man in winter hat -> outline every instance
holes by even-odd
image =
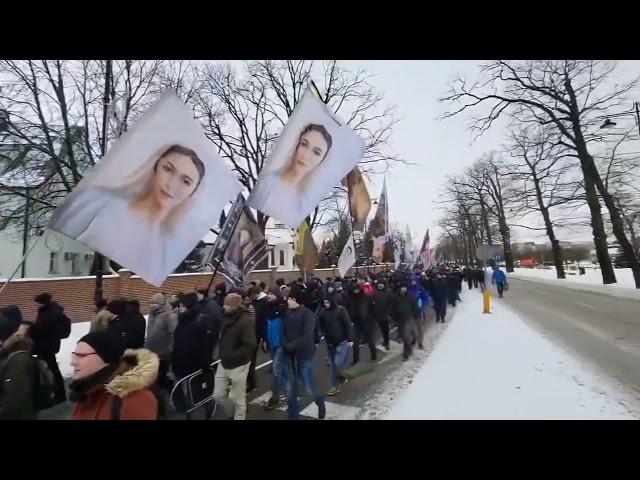
[[[215,374],[214,398],[226,409],[225,403],[233,402],[233,412],[228,414],[235,420],[246,420],[246,389],[247,377],[252,357],[257,344],[254,325],[248,310],[243,301],[243,297],[237,293],[231,293],[226,296],[223,307],[224,313],[220,341],[220,364]]]

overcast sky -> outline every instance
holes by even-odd
[[[475,80],[480,61],[343,61],[343,65],[354,68],[365,67],[377,76],[371,82],[383,91],[388,102],[398,105],[398,112],[402,119],[393,133],[394,146],[397,154],[418,165],[414,166],[396,166],[387,176],[391,220],[403,226],[407,223],[411,228],[414,240],[420,243],[427,227],[432,229],[432,238],[439,232],[435,226],[441,213],[437,209],[437,203],[446,175],[460,173],[484,152],[500,148],[507,122],[496,123],[492,129],[474,142],[467,127],[470,118],[461,116],[441,121],[437,119],[446,107],[437,101],[447,90],[447,83],[458,74]],[[620,72],[616,79],[625,80],[633,75],[640,75],[640,61],[625,61],[620,64]],[[544,232],[533,232],[529,230],[513,228],[514,241],[534,240],[538,242],[545,242]],[[590,240],[590,228],[574,229],[567,231],[563,240]],[[381,187],[381,183],[372,188],[371,196],[377,197]]]

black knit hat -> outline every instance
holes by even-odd
[[[196,293],[189,293],[184,295],[180,298],[180,302],[187,308],[191,308],[193,306],[198,302],[198,298]]]
[[[121,358],[124,353],[125,348],[121,339],[116,333],[108,329],[89,333],[80,339],[78,343],[82,342],[91,346],[105,363],[110,364],[114,364]]]
[[[111,313],[117,316],[124,314],[126,310],[126,301],[122,299],[116,299],[111,301],[107,305],[107,310]]]
[[[45,292],[46,293],[37,294],[39,295],[35,296],[34,301],[39,304],[46,305],[50,303],[51,303],[52,297],[50,294]]]

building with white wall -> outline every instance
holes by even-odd
[[[27,241],[27,250],[32,246],[33,242],[37,242],[26,259],[24,273],[24,278],[40,278],[82,276],[89,275],[93,262],[94,252],[78,242],[58,233],[45,229],[44,233],[40,239],[32,235]],[[0,278],[8,278],[18,266],[23,255],[22,231],[17,228],[10,226],[0,231]],[[20,268],[14,278],[22,278],[22,272]]]
[[[267,223],[265,234],[269,247],[269,253],[267,259],[269,268],[273,267],[277,267],[278,271],[285,270],[295,270],[294,259],[295,252],[294,247],[297,235],[296,230],[288,227],[285,224],[271,218]]]

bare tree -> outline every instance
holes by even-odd
[[[623,221],[624,227],[629,237],[636,254],[640,255],[640,238],[638,234],[640,227],[640,154],[637,150],[639,137],[636,133],[636,125],[629,128],[625,128],[606,137],[607,146],[601,155],[595,155],[599,170],[603,173],[606,188],[611,191]]]
[[[29,61],[0,61],[0,109],[3,113],[4,128],[0,135],[2,154],[0,158],[0,203],[5,225],[23,222],[25,208],[30,208],[31,228],[40,229],[47,221],[52,211],[80,181],[88,168],[94,165],[103,154],[103,124],[106,117],[112,128],[107,129],[111,141],[126,130],[130,121],[150,104],[158,90],[161,61],[113,61],[113,74],[110,81],[109,110],[105,117],[104,104],[106,61],[29,60]],[[23,202],[22,207],[15,209],[3,208],[18,197],[26,198],[25,187],[29,188],[29,202]]]
[[[550,211],[562,206],[577,207],[585,201],[579,194],[582,187],[573,176],[573,163],[565,157],[566,148],[558,143],[550,130],[532,126],[511,132],[507,149],[511,156],[509,176],[522,186],[517,193],[518,204],[516,210],[523,216],[536,212],[542,216],[547,237],[551,243],[557,278],[565,279],[562,249],[555,230],[555,222]]]
[[[442,117],[447,118],[481,105],[490,105],[489,112],[473,121],[472,128],[482,135],[504,113],[511,114],[513,119],[520,122],[554,126],[560,136],[560,141],[579,160],[583,175],[587,202],[590,210],[593,235],[604,284],[616,283],[615,275],[607,249],[606,233],[598,196],[600,194],[609,212],[614,234],[630,262],[637,288],[640,288],[640,263],[627,237],[618,206],[604,183],[588,145],[600,137],[597,131],[605,114],[618,106],[637,85],[637,80],[619,86],[606,83],[616,66],[607,62],[562,60],[564,61],[536,61],[514,62],[496,61],[483,65],[481,71],[482,81],[469,85],[462,79],[455,80],[451,85],[450,92],[439,100],[457,106]]]

